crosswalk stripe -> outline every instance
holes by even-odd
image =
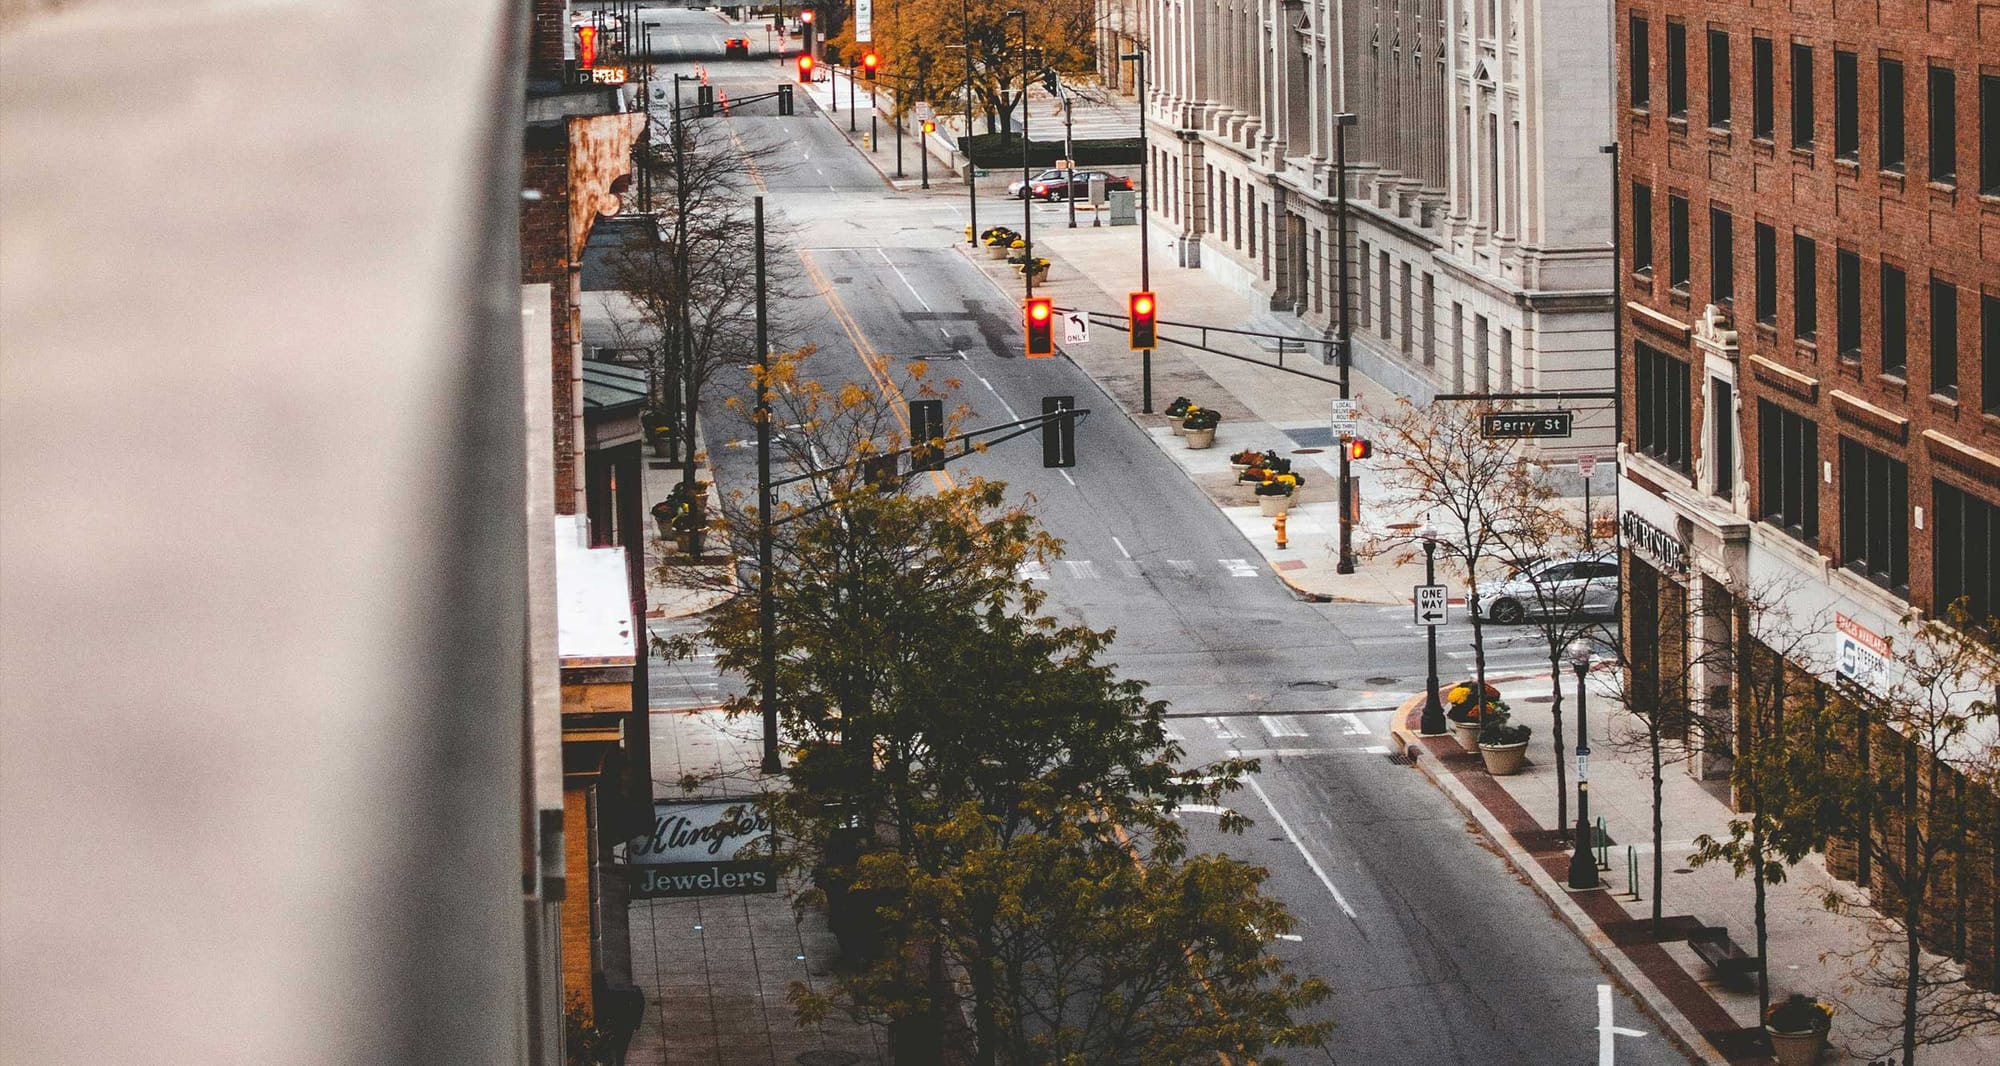
[[[1190,577],[1195,576],[1196,570],[1195,564],[1190,560],[1168,559],[1167,563],[1178,572],[1179,576]]]
[[[1342,722],[1344,735],[1361,736],[1371,735],[1369,728],[1354,713],[1344,712],[1335,716]]]
[[[1080,580],[1093,580],[1102,577],[1097,571],[1093,562],[1088,560],[1064,560],[1064,564],[1068,569],[1072,578]]]
[[[1232,577],[1257,577],[1257,567],[1245,559],[1223,559],[1219,561],[1224,568],[1230,571]]]
[[[1237,735],[1222,718],[1215,717],[1208,717],[1203,719],[1213,730],[1217,739],[1226,741],[1238,739]]]
[[[1288,716],[1277,716],[1266,715],[1258,717],[1260,722],[1268,733],[1274,737],[1302,737],[1311,735]]]

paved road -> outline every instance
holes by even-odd
[[[802,164],[762,180],[775,213],[791,221],[807,289],[825,291],[794,319],[799,336],[821,345],[817,376],[875,385],[860,369],[860,353],[887,357],[894,382],[908,384],[907,362],[922,357],[959,380],[976,425],[1039,411],[1042,396],[1071,395],[1096,413],[1078,429],[1076,469],[1045,470],[1032,440],[954,464],[953,473],[1003,478],[1066,546],[1066,556],[1029,577],[1046,586],[1053,612],[1118,632],[1111,658],[1173,704],[1172,730],[1196,763],[1234,753],[1261,756],[1264,769],[1234,803],[1257,822],[1244,836],[1221,837],[1205,812],[1186,815],[1198,842],[1264,865],[1303,926],[1279,950],[1335,986],[1329,1014],[1340,1024],[1322,1061],[1377,1064],[1567,1064],[1599,1061],[1599,986],[1609,981],[1576,937],[1469,832],[1465,818],[1415,770],[1390,761],[1386,737],[1388,708],[1422,683],[1423,645],[1404,608],[1308,604],[1292,599],[1230,522],[1068,360],[1020,358],[1018,302],[947,245],[962,223],[950,194],[894,194],[826,121],[742,117],[740,137],[781,145]],[[749,451],[713,446],[746,429],[716,404],[708,427],[721,481],[741,485],[754,478]],[[1532,629],[1498,635],[1489,668],[1523,674],[1546,668]],[[1660,1035],[1616,1038],[1619,1063],[1684,1063]],[[1445,674],[1469,671],[1469,634],[1460,626],[1444,631]],[[1658,1028],[1623,993],[1612,997],[1616,1024],[1651,1033]]]

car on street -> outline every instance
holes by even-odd
[[[740,38],[725,39],[724,46],[725,58],[749,58],[749,39]]]
[[[1481,600],[1472,604],[1473,613],[1497,624],[1516,624],[1532,616],[1616,615],[1618,607],[1619,573],[1615,556],[1597,553],[1561,556],[1530,563],[1504,581],[1481,589]]]
[[[1009,198],[1025,199],[1030,189],[1035,198],[1050,201],[1065,199],[1065,171],[1052,168],[1043,171],[1027,182],[1016,181],[1009,184],[1007,189]],[[1135,186],[1131,178],[1094,170],[1079,170],[1071,172],[1072,178],[1068,185],[1068,196],[1076,198],[1087,198],[1092,178],[1104,178],[1106,191],[1133,190]]]

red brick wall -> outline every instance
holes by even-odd
[[[1979,196],[1979,74],[2000,74],[2000,5],[1974,0],[1927,4],[1913,0],[1794,0],[1788,5],[1762,0],[1618,0],[1616,23],[1619,53],[1616,98],[1621,150],[1620,227],[1628,264],[1632,242],[1631,183],[1652,187],[1654,268],[1650,279],[1619,268],[1621,296],[1688,323],[1710,302],[1709,208],[1721,205],[1733,218],[1734,301],[1743,365],[1737,376],[1745,418],[1738,437],[1754,515],[1758,509],[1756,400],[1767,397],[1820,423],[1820,461],[1835,464],[1836,482],[1820,485],[1820,549],[1837,559],[1840,552],[1838,453],[1842,435],[1908,464],[1910,505],[1932,515],[1932,477],[2000,502],[2000,469],[1981,476],[1936,461],[1921,434],[1930,428],[1986,452],[2000,454],[2000,421],[1980,411],[2000,382],[1981,381],[1980,294],[2000,295],[2000,197]],[[1935,277],[1958,286],[1958,388],[1957,402],[1929,396],[1930,280]],[[1928,69],[1934,65],[1956,72],[1956,187],[1929,183]],[[1877,59],[1901,59],[1905,84],[1905,174],[1894,176],[1878,169]],[[1906,270],[1908,374],[1903,380],[1881,374],[1880,267],[1886,261]],[[1835,50],[1854,52],[1858,61],[1858,163],[1835,160]],[[1859,253],[1862,342],[1858,361],[1837,353],[1836,251]],[[1817,341],[1793,335],[1793,232],[1811,237],[1817,244]],[[1814,147],[1809,151],[1791,147],[1791,43],[1813,46]],[[1755,324],[1754,226],[1768,223],[1777,233],[1778,320],[1774,328]],[[1708,129],[1708,32],[1710,28],[1728,31],[1732,124],[1727,132]],[[1752,39],[1767,36],[1773,44],[1773,140],[1752,140]],[[1669,195],[1689,200],[1690,283],[1685,294],[1668,290]],[[1687,121],[1668,119],[1666,26],[1674,20],[1687,27]],[[1644,113],[1630,108],[1630,15],[1648,19],[1652,106]],[[1910,536],[1910,600],[1932,609],[1931,539],[1927,528]],[[1753,371],[1753,354],[1819,382],[1811,400],[1777,390]],[[1884,433],[1853,407],[1833,402],[1835,389],[1908,419],[1908,428]],[[1688,357],[1690,346],[1627,313],[1627,336]],[[1692,390],[1699,418],[1706,385],[1696,358]]]
[[[524,144],[523,188],[539,196],[521,200],[522,283],[548,283],[551,291],[552,357],[555,499],[558,514],[575,512],[579,473],[574,462],[577,448],[572,410],[575,401],[570,370],[575,337],[570,300],[568,144],[566,131],[561,127],[529,129]]]
[[[533,0],[528,79],[532,82],[561,79],[564,69],[565,35],[569,33],[566,0]]]

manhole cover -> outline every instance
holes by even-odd
[[[1690,874],[1694,873],[1694,869],[1687,867],[1674,869],[1673,873],[1678,874]]]
[[[1374,685],[1389,685],[1397,683],[1402,679],[1391,676],[1374,676],[1365,679],[1367,684]]]
[[[1549,704],[1553,702],[1553,697],[1548,695],[1523,697],[1520,702],[1532,704]]]
[[[847,1051],[832,1049],[819,1049],[800,1053],[795,1060],[800,1066],[850,1066],[861,1061],[860,1055]]]
[[[1339,683],[1333,681],[1317,680],[1303,680],[1288,683],[1288,688],[1296,690],[1303,690],[1322,691],[1336,689]]]
[[[1291,454],[1298,455],[1304,455],[1319,454],[1323,453],[1324,449],[1318,448],[1302,448],[1292,450]]]
[[[832,283],[837,284],[850,284],[853,280],[853,276],[849,275],[836,275],[831,278]],[[831,1064],[821,1064],[821,1066],[831,1066]]]

